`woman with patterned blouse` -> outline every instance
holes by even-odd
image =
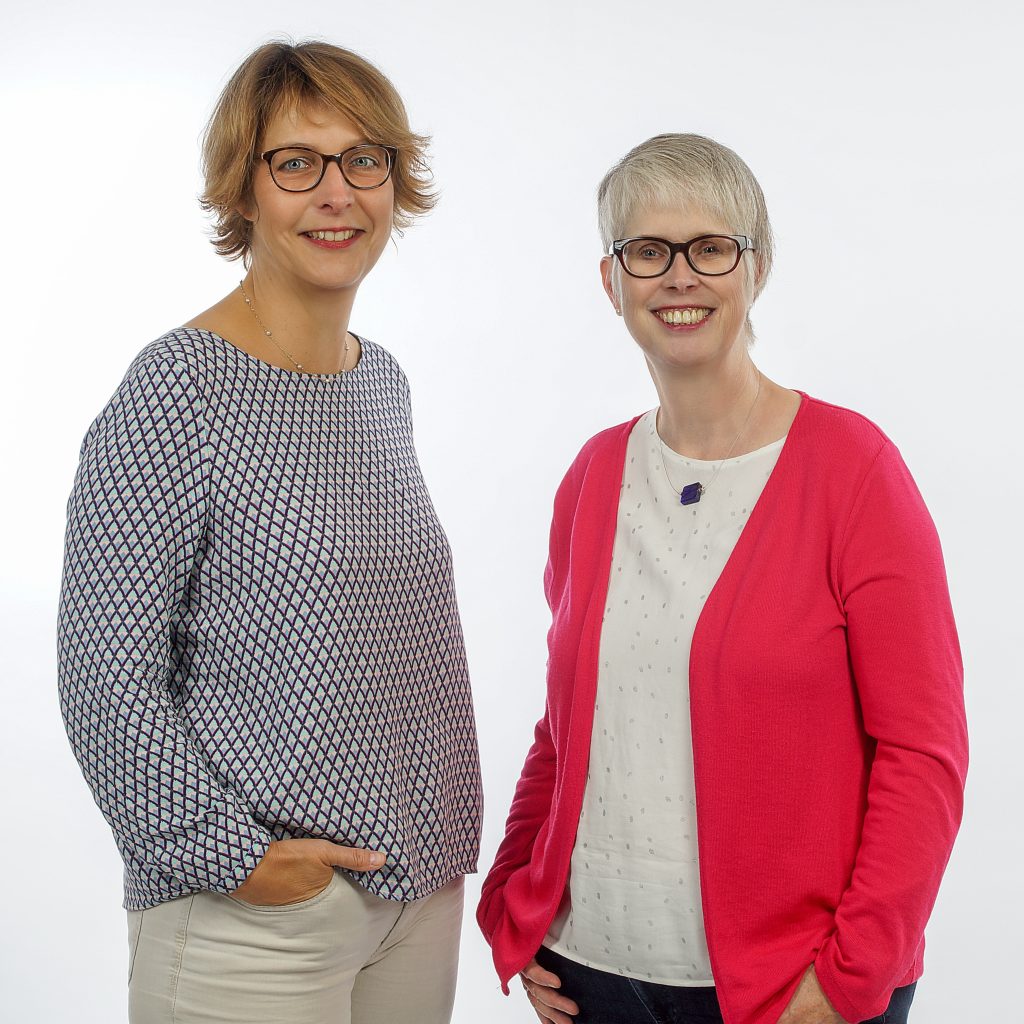
[[[263,45],[247,58],[225,88],[206,131],[204,206],[215,214],[217,251],[245,262],[245,279],[218,304],[144,348],[87,434],[70,503],[59,634],[61,704],[72,746],[124,859],[130,946],[129,1014],[133,1023],[221,1021],[320,1024],[448,1021],[453,1003],[465,873],[475,870],[481,809],[475,726],[448,546],[416,463],[406,376],[385,349],[348,331],[352,302],[392,234],[432,207],[422,137],[412,133],[400,98],[384,75],[357,54],[315,42]]]

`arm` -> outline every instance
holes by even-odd
[[[497,924],[504,912],[503,889],[510,876],[519,868],[529,863],[537,834],[549,815],[555,778],[555,754],[546,715],[536,725],[534,742],[529,751],[510,807],[504,838],[498,849],[494,863],[483,883],[476,919],[489,943]]]
[[[821,946],[814,966],[818,981],[834,1008],[846,1020],[855,1021],[882,1013],[892,990],[912,968],[960,822],[967,761],[967,743],[960,654],[938,538],[918,490],[895,448],[888,443],[879,453],[862,486],[840,544],[834,574],[846,614],[850,658],[866,732],[877,742],[870,775],[863,831],[851,881],[836,910],[834,931]]]
[[[496,927],[504,912],[504,888],[510,876],[517,870],[530,862],[534,843],[540,830],[550,814],[555,783],[556,753],[551,732],[549,710],[546,706],[544,715],[535,727],[534,741],[527,755],[513,798],[506,824],[505,836],[497,852],[495,861],[483,883],[477,919],[485,937],[490,944]],[[554,617],[566,584],[567,568],[559,558],[558,524],[569,512],[568,506],[572,468],[556,493],[554,514],[549,536],[549,556],[544,575],[545,597]],[[548,636],[549,654],[549,671],[554,628],[553,624]]]
[[[203,545],[209,501],[209,450],[197,392],[184,371],[169,363],[150,363],[128,377],[87,435],[70,502],[58,634],[60,702],[71,744],[96,801],[113,830],[124,859],[148,873],[170,876],[182,887],[230,893],[249,875],[269,847],[270,834],[254,822],[245,807],[213,777],[178,717],[171,691],[172,637],[182,605],[189,600],[190,577]]]

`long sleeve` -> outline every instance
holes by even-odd
[[[508,981],[535,954],[564,893],[586,780],[597,673],[597,644],[613,540],[623,453],[633,421],[604,431],[586,443],[563,479],[555,496],[544,591],[552,616],[548,633],[547,700],[511,804],[504,838],[482,890],[477,919],[490,945],[504,992],[508,992]]]
[[[498,923],[504,913],[504,888],[512,874],[530,861],[534,843],[542,826],[549,816],[555,781],[555,755],[546,716],[537,723],[534,742],[529,751],[510,807],[504,838],[498,849],[495,860],[483,884],[477,919],[485,938],[490,942]]]
[[[534,843],[541,828],[550,815],[555,783],[556,752],[552,739],[547,707],[545,713],[536,725],[533,744],[528,752],[507,818],[505,834],[493,864],[483,884],[477,919],[485,938],[491,942],[498,923],[504,914],[504,888],[511,875],[530,861]],[[546,600],[554,614],[557,604],[557,595],[564,584],[564,571],[558,571],[556,523],[552,523],[550,535],[550,551],[544,579]],[[553,638],[549,633],[549,648]]]
[[[833,572],[845,611],[850,658],[866,733],[876,742],[861,840],[851,880],[835,913],[835,929],[819,950],[815,968],[825,991],[841,1016],[854,1022],[883,1012],[891,989],[911,970],[960,823],[967,762],[967,740],[962,688],[962,666],[937,534],[915,485],[895,448],[887,443],[868,472],[851,513]]]
[[[184,371],[169,361],[149,361],[132,370],[86,436],[69,506],[58,636],[60,700],[70,742],[99,807],[110,824],[125,862],[141,877],[161,878],[163,891],[206,889],[229,893],[241,883],[265,853],[271,835],[253,821],[242,803],[210,773],[175,708],[176,631],[182,607],[189,601],[190,576],[203,548],[210,498],[210,451],[198,393]],[[126,903],[141,902],[141,895],[128,890]]]

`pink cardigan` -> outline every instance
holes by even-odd
[[[852,1023],[883,1013],[893,989],[918,979],[923,969],[923,933],[961,818],[967,751],[961,661],[938,539],[925,505],[897,450],[879,429],[860,415],[804,396],[777,464],[696,626],[689,666],[702,899],[713,974],[726,1024],[776,1024],[807,966],[813,962],[822,987],[841,1016]],[[601,631],[626,445],[635,420],[603,431],[585,444],[556,493],[545,587],[551,611],[547,703],[515,793],[502,843],[484,885],[477,914],[504,989],[540,946],[565,890],[587,774]]]

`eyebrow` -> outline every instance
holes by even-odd
[[[320,152],[317,147],[307,142],[288,141],[274,146],[266,146],[266,150],[286,148],[294,148],[307,149],[314,152]],[[377,145],[377,143],[371,143],[362,137],[360,140],[345,146],[340,152],[344,152],[349,149],[362,145]]]
[[[734,234],[742,234],[742,232],[737,233],[723,230],[706,230],[685,239],[678,239],[679,243],[684,242],[693,241],[705,237],[729,237]],[[624,236],[633,239],[651,239],[670,242],[675,240],[663,236],[648,234],[640,234],[642,235]]]

